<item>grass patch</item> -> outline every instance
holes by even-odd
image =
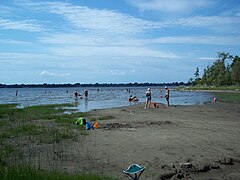
[[[16,179],[17,180],[33,180],[31,179],[38,180],[43,180],[41,179],[48,180],[53,180],[51,179],[58,180],[113,180],[113,178],[100,176],[96,175],[91,175],[85,174],[83,175],[79,174],[71,175],[66,173],[56,172],[49,172],[35,169],[26,167],[21,167],[15,168],[17,167],[12,167],[10,168],[1,168],[0,171],[0,176],[2,180]]]
[[[19,105],[17,104],[0,104],[0,109],[6,109],[15,108]]]
[[[88,116],[88,113],[77,112],[70,114],[64,114],[65,110],[75,105],[71,104],[60,104],[46,105],[26,107],[21,109],[16,108],[16,104],[7,104],[5,105],[0,105],[0,138],[1,140],[13,137],[18,137],[27,135],[28,136],[33,136],[32,140],[33,139],[38,139],[41,141],[43,141],[40,135],[48,135],[46,142],[50,143],[54,141],[59,141],[62,139],[71,139],[75,138],[76,134],[72,132],[68,129],[76,129],[75,124],[76,118]],[[43,121],[48,120],[50,124],[54,126],[51,128],[40,126],[35,122]],[[58,132],[56,125],[52,124],[57,122],[61,127],[61,132]],[[81,128],[78,130],[82,130]]]
[[[5,145],[4,147],[3,145],[0,149],[0,167],[4,166],[5,164],[5,159],[7,155],[8,157],[8,155],[13,153],[17,151],[16,150],[12,145]]]
[[[174,89],[179,90],[199,90],[214,91],[240,91],[240,86],[189,86],[185,87],[177,87]]]
[[[36,145],[57,143],[61,143],[61,141],[70,140],[76,140],[78,136],[85,136],[90,133],[80,126],[76,126],[75,122],[77,118],[89,116],[88,113],[75,112],[71,114],[64,114],[65,110],[69,111],[69,107],[73,107],[71,104],[49,105],[25,107],[26,108],[17,108],[15,103],[11,105],[0,105],[0,175],[1,179],[72,179],[111,179],[109,178],[92,175],[71,175],[56,173],[39,171],[27,168],[23,169],[10,168],[13,163],[15,167],[22,166],[21,162],[28,158],[19,153],[31,153],[22,151],[27,143],[27,147],[33,143],[33,147]],[[14,163],[14,157],[17,157],[19,161]],[[108,119],[113,117],[103,117],[103,119]]]
[[[13,126],[0,132],[0,139],[6,138],[17,137],[25,135],[29,135],[34,136],[38,135],[42,133],[42,130],[37,126],[33,124],[23,124],[21,125],[13,127],[15,126]]]
[[[236,103],[240,103],[240,93],[228,92],[214,92],[216,93],[212,93],[216,96],[217,100],[218,101],[227,102]]]

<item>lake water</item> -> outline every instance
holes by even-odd
[[[139,99],[139,103],[145,102],[145,94],[147,87],[127,87],[130,89],[130,93],[126,91],[126,87],[104,87],[94,88],[90,87],[92,88],[87,88],[89,93],[88,94],[88,98],[79,99],[74,97],[74,91],[77,90],[83,95],[86,88],[19,88],[17,97],[15,94],[17,89],[11,88],[0,88],[0,104],[18,103],[20,107],[30,106],[35,105],[52,104],[69,103],[76,103],[76,108],[80,111],[85,112],[89,111],[93,109],[99,109],[115,107],[129,106],[133,104],[127,101],[130,95],[137,96]],[[213,96],[212,94],[205,92],[187,92],[175,91],[170,88],[170,105],[187,105],[202,104],[212,100]],[[166,102],[165,98],[159,98],[164,95],[165,91],[159,91],[164,87],[151,87],[153,94],[152,98],[152,102],[156,102],[165,104]]]

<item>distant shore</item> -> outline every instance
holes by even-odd
[[[90,84],[82,83],[84,84],[79,83],[69,84],[71,83],[59,84],[50,84],[46,83],[40,84],[0,84],[0,88],[57,88],[62,87],[60,88],[67,87],[137,87],[144,86],[148,87],[155,86],[188,86],[189,84],[190,83],[178,82],[175,82],[171,83],[93,83],[95,84],[89,83]]]
[[[218,86],[220,87],[212,86],[205,86],[207,87],[203,86],[185,86],[181,87],[176,87],[176,90],[185,91],[199,91],[214,92],[240,92],[240,86]]]

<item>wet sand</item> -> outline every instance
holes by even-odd
[[[94,110],[90,112],[89,119],[94,117],[97,119],[103,116],[109,116],[114,118],[99,121],[99,129],[89,130],[87,135],[81,135],[74,141],[66,141],[54,144],[40,144],[32,147],[41,151],[41,168],[46,169],[55,169],[70,172],[88,172],[113,176],[119,179],[129,179],[122,171],[127,168],[130,164],[138,164],[146,168],[141,177],[142,180],[155,179],[172,179],[176,178],[195,179],[240,179],[240,105],[218,102],[214,102],[203,105],[191,106],[171,106],[167,109],[163,104],[158,108],[144,109],[144,104],[135,105],[128,107]]]

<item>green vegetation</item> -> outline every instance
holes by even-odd
[[[224,92],[214,92],[214,94],[216,97],[218,101],[226,102],[239,103],[240,103],[240,93],[236,93]]]
[[[88,131],[83,130],[82,126],[76,126],[75,122],[78,117],[89,117],[88,113],[77,112],[73,109],[75,104],[64,104],[50,105],[34,106],[22,108],[17,108],[17,104],[0,104],[0,175],[1,179],[27,179],[72,179],[93,180],[112,179],[110,178],[93,175],[74,175],[59,173],[60,172],[43,171],[39,170],[40,164],[38,161],[41,161],[39,152],[39,160],[34,160],[38,156],[34,154],[33,163],[30,162],[33,156],[33,155],[29,148],[30,147],[42,144],[56,146],[55,144],[60,144],[64,141],[75,140],[80,136],[84,136],[88,135]],[[59,149],[53,148],[50,154],[54,154]],[[29,152],[23,150],[27,148]],[[112,117],[104,117],[108,119]],[[66,114],[66,111],[71,113]],[[60,148],[59,152],[63,151]]]
[[[30,136],[34,136],[34,139],[41,141],[49,142],[50,143],[54,141],[58,141],[61,139],[72,139],[76,136],[73,131],[76,127],[74,121],[80,116],[86,116],[89,114],[80,112],[69,114],[62,114],[66,111],[66,107],[71,107],[74,105],[70,104],[50,105],[36,106],[26,107],[22,109],[13,108],[17,106],[8,104],[6,105],[0,105],[0,139],[2,140],[13,137]],[[49,121],[50,124],[57,123],[63,126],[67,124],[69,125],[61,129],[57,127],[49,128],[45,125],[44,121]],[[44,141],[42,135],[44,135]],[[45,138],[48,137],[48,139]]]
[[[194,74],[195,78],[190,78],[189,83],[193,85],[194,86],[223,86],[236,85],[240,85],[240,57],[236,55],[235,57],[234,57],[228,53],[223,52],[219,52],[218,55],[217,60],[210,66],[204,69],[204,72],[202,77],[200,79],[199,74],[199,68],[197,67],[196,71]]]
[[[34,169],[26,167],[21,167],[15,168],[17,167],[10,167],[12,168],[0,169],[0,176],[2,180],[7,180],[11,179],[18,180],[33,180],[31,179],[38,180],[43,180],[41,179],[48,180],[92,180],[113,180],[113,178],[106,177],[102,177],[95,175],[90,175],[86,174],[82,175],[81,174],[71,175],[66,173],[52,172],[48,172]]]
[[[189,86],[187,87],[178,87],[174,89],[179,90],[199,90],[214,91],[238,91],[240,90],[240,86]]]

